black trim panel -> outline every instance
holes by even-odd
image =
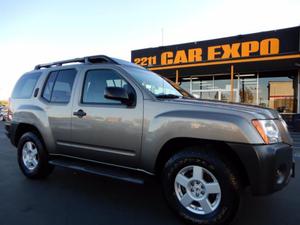
[[[237,154],[241,160],[245,167],[249,178],[252,193],[255,195],[263,195],[270,194],[274,192],[278,191],[285,187],[288,183],[292,174],[294,169],[293,152],[292,146],[282,143],[267,145],[255,145],[232,143],[227,143]],[[282,183],[277,183],[278,176],[277,171],[280,168],[284,168],[284,179]]]

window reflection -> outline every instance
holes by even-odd
[[[294,97],[293,78],[286,75],[278,76],[266,75],[262,75],[255,73],[257,74],[236,74],[234,80],[234,87],[233,91],[234,95],[234,101],[240,103],[258,105],[275,109],[282,113],[294,113]],[[230,92],[231,88],[230,83],[230,75],[200,75],[198,76],[188,77],[181,80],[181,87],[192,94],[196,97],[202,99],[207,99],[225,101],[230,101]]]

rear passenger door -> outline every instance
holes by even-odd
[[[87,69],[82,72],[81,80],[79,83],[78,92],[74,101],[73,109],[73,113],[81,110],[87,114],[81,118],[73,114],[72,121],[72,141],[69,153],[79,157],[97,161],[133,167],[137,165],[138,159],[140,154],[142,133],[143,115],[143,98],[142,94],[138,88],[134,83],[130,82],[123,72],[117,68],[111,68],[107,65],[100,68],[91,69]],[[118,101],[105,98],[104,93],[106,87],[121,87],[126,89],[136,96],[135,106],[128,106]]]
[[[56,70],[49,72],[44,85],[41,97],[44,107],[44,109],[47,114],[49,127],[54,140],[56,145],[55,150],[58,151],[60,150],[60,145],[71,140],[71,126],[72,104],[72,93],[77,72],[77,70],[73,68],[70,69]]]

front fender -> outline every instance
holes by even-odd
[[[180,110],[160,113],[149,121],[144,128],[144,135],[141,165],[145,166],[145,170],[153,172],[155,167],[155,163],[158,155],[165,143],[174,138],[189,138],[205,140],[239,143],[258,144],[263,144],[263,141],[254,128],[245,118],[236,115],[214,112],[208,112],[189,110],[180,111]]]

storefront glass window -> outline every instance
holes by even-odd
[[[236,74],[234,81],[233,98],[235,102],[258,105],[275,109],[282,113],[294,113],[294,98],[293,79],[286,76],[279,77],[261,76],[261,77],[257,74]],[[226,75],[220,76],[212,75],[210,76],[203,76],[193,77],[190,79],[186,79],[181,83],[181,87],[188,91],[196,97],[202,99],[206,99],[226,101],[230,101],[230,92],[231,88],[230,83],[230,76]]]
[[[257,95],[258,97],[258,89],[259,83],[258,78],[256,74],[241,74],[243,75],[237,74],[239,75],[235,75],[235,76],[237,83],[238,97],[237,102],[239,102],[247,104],[252,104],[256,105],[258,102]]]
[[[190,79],[186,80],[182,80],[181,85],[180,83],[180,87],[189,92],[190,92]]]
[[[229,101],[230,99],[230,76],[224,76],[217,75],[219,76],[208,75],[210,76],[205,76],[193,77],[188,80],[187,79],[183,80],[180,86],[184,89],[190,92],[196,97],[202,99],[218,100],[225,101]],[[237,100],[237,89],[234,89],[234,99]],[[237,82],[237,81],[235,79],[234,84],[235,87]]]
[[[293,113],[294,107],[294,95],[293,80],[290,78],[286,76],[287,77],[265,77],[259,78],[259,105],[269,107],[275,109],[280,112],[283,113]]]

